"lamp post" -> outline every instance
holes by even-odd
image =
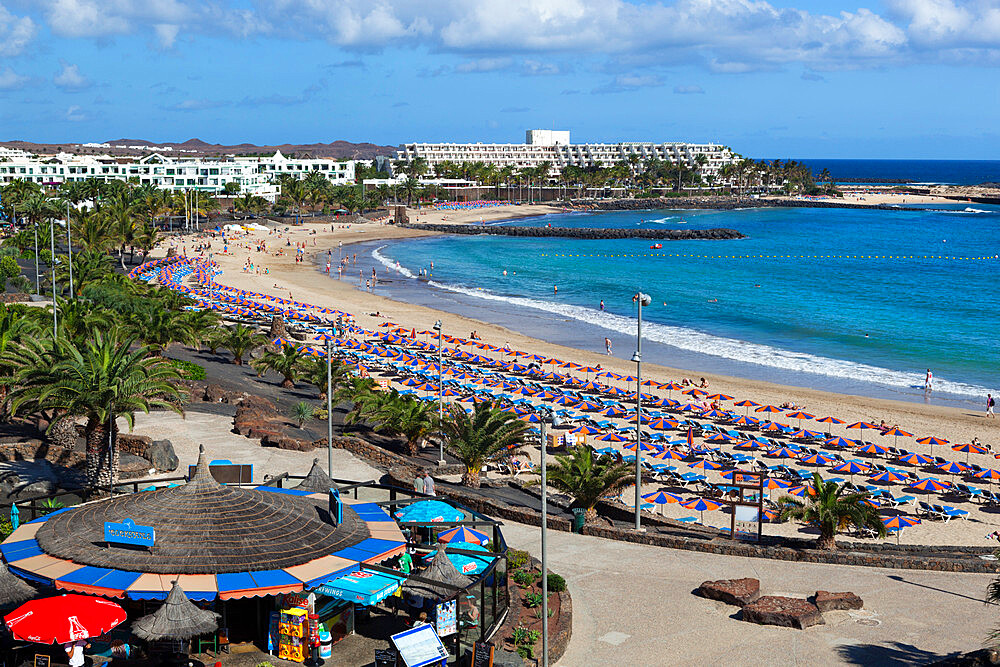
[[[542,600],[542,667],[548,667],[548,596],[547,573],[547,506],[546,425],[549,420],[554,428],[559,426],[561,422],[558,416],[546,410],[541,414],[540,427],[541,509],[541,546]]]
[[[641,502],[641,403],[642,399],[641,384],[641,343],[642,307],[651,305],[651,296],[640,292],[636,296],[637,308],[637,348],[631,360],[636,363],[637,368],[636,377],[637,386],[636,399],[636,417],[635,486],[635,530],[641,530],[641,518],[640,514]]]
[[[438,319],[434,324],[432,328],[438,333],[438,403],[439,429],[443,424],[443,389],[442,391],[443,375],[442,356],[443,348],[442,344],[443,334],[442,320]],[[439,456],[438,465],[441,466],[445,465],[443,450],[443,430],[439,437]]]
[[[332,339],[328,338],[326,342],[327,344],[326,354],[327,360],[327,405],[328,417],[327,421],[328,431],[328,474],[332,479],[332,466],[333,460],[332,449],[332,436],[333,432],[332,417],[332,400],[331,396],[332,384]]]
[[[57,314],[56,285],[55,262],[54,229],[54,219],[50,223],[50,252],[51,254],[50,263],[52,286],[53,330],[53,342],[57,337],[58,333],[57,328]]]
[[[66,227],[68,250],[69,278],[70,299],[74,298],[73,276],[72,257],[71,227],[70,216],[70,203],[67,199],[67,206]]]

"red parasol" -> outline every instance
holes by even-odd
[[[118,604],[101,598],[74,594],[33,600],[25,603],[6,616],[4,620],[15,639],[42,644],[63,644],[104,634],[125,621],[126,613]]]

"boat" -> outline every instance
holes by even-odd
[[[662,244],[658,243],[655,244],[650,246],[650,249],[661,249],[663,248]]]

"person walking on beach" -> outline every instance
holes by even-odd
[[[611,354],[612,356],[612,343],[610,339],[606,337],[605,340],[606,350],[606,354],[610,356]]]
[[[925,382],[924,389],[926,393],[932,391],[933,375],[930,369],[928,367],[925,378]]]
[[[431,496],[436,496],[435,487],[435,482],[429,473],[430,472],[425,472],[425,475],[423,479],[424,487],[424,494]]]
[[[995,400],[990,393],[987,395],[986,414],[986,418],[995,418],[994,411],[995,404]]]
[[[424,481],[423,477],[424,473],[423,469],[418,469],[415,476],[413,485],[415,492],[420,493],[424,493]]]

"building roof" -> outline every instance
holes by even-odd
[[[219,614],[211,611],[200,609],[188,599],[178,582],[174,580],[170,591],[164,603],[154,612],[135,620],[131,626],[134,634],[140,638],[149,641],[165,639],[186,639],[215,631],[218,627]]]
[[[43,553],[93,567],[163,574],[210,574],[269,570],[292,567],[341,551],[371,537],[365,521],[345,503],[342,523],[335,527],[329,520],[328,501],[320,497],[276,491],[223,486],[211,476],[202,450],[195,473],[186,485],[131,494],[78,506],[51,516],[37,531],[36,540]],[[129,518],[136,526],[151,526],[155,531],[155,544],[149,550],[104,543],[104,522],[122,522]]]

